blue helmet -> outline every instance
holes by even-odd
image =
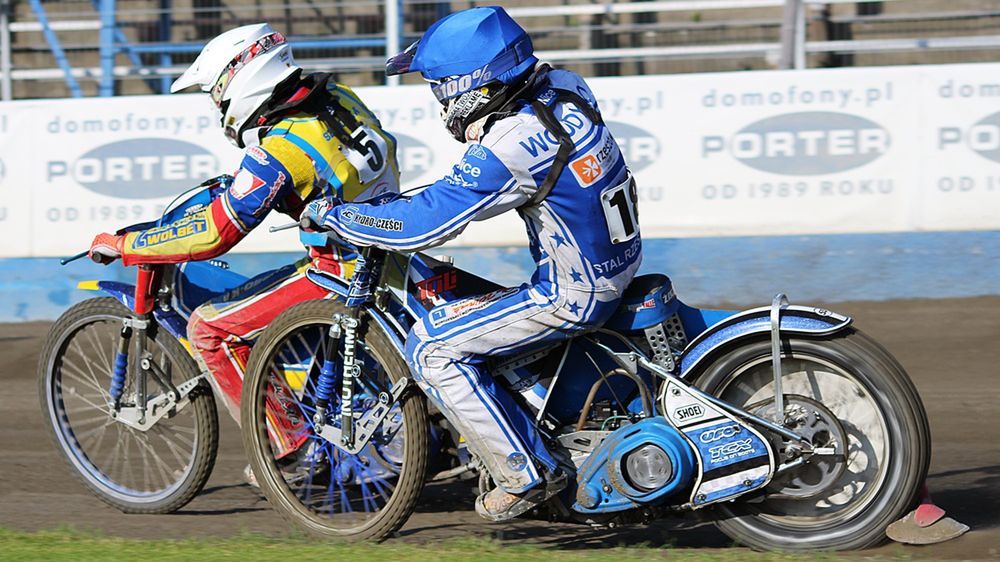
[[[530,37],[500,6],[473,8],[451,14],[434,23],[417,42],[387,61],[386,72],[389,76],[417,71],[432,84],[432,90],[439,102],[446,106],[444,118],[447,127],[458,140],[465,142],[465,126],[497,107],[507,86],[520,83],[537,63]]]

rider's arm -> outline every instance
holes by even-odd
[[[416,251],[441,244],[458,235],[472,220],[483,220],[523,204],[530,196],[523,187],[533,183],[530,177],[512,172],[495,154],[486,147],[477,144],[470,147],[460,163],[455,166],[452,173],[412,197],[400,197],[382,204],[347,203],[334,208],[324,216],[323,224],[349,242],[399,251]]]
[[[225,253],[245,237],[247,233],[263,221],[268,212],[293,189],[296,181],[312,181],[312,165],[304,153],[286,141],[278,139],[261,147],[253,147],[247,150],[231,187],[216,198],[206,208],[167,225],[129,233],[123,242],[122,259],[125,265],[144,263],[176,263],[214,258]]]

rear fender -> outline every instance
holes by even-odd
[[[82,290],[103,292],[119,301],[130,310],[134,310],[135,300],[135,285],[112,281],[82,281],[76,286]],[[166,310],[158,306],[153,309],[154,317],[159,325],[166,329],[174,338],[178,340],[188,352],[192,353],[186,334],[187,324],[186,320],[171,308]]]
[[[760,307],[732,315],[706,329],[690,342],[681,356],[680,365],[682,379],[688,379],[694,373],[699,365],[703,364],[719,350],[735,342],[769,334],[771,327],[770,315],[772,307]],[[853,322],[852,318],[821,308],[802,306],[789,306],[781,310],[780,329],[781,333],[811,336],[821,336],[830,335],[846,329]]]

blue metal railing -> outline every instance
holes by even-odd
[[[164,42],[150,43],[131,43],[116,18],[116,0],[91,0],[99,21],[99,44],[100,74],[97,91],[99,96],[113,96],[115,92],[116,57],[121,53],[127,57],[132,67],[141,71],[136,74],[154,74],[173,67],[174,55],[199,53],[205,45],[201,42],[169,42],[173,24],[171,13],[172,0],[159,0],[158,37]],[[393,42],[388,40],[388,33],[394,31],[400,34],[401,43],[406,41],[401,32],[403,0],[394,0],[400,9],[399,20],[392,30],[387,30],[387,34],[376,36],[333,37],[325,39],[310,37],[297,40],[292,36],[289,40],[296,49],[387,49]],[[48,45],[73,97],[82,97],[82,90],[56,33],[59,26],[53,26],[40,0],[28,0]],[[146,82],[153,91],[168,93],[172,78],[168,75],[146,78]],[[152,59],[142,56],[151,55]]]
[[[72,69],[64,52],[57,36],[49,24],[49,20],[46,12],[40,0],[29,0],[29,3],[39,22],[42,27],[42,32],[59,68],[63,71],[68,88],[72,97],[82,97],[82,91],[76,79],[72,73]]]

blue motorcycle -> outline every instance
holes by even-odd
[[[642,523],[668,516],[701,515],[741,544],[763,549],[859,549],[884,541],[886,527],[915,506],[930,460],[930,435],[924,407],[906,372],[884,348],[852,326],[852,319],[822,308],[790,305],[781,294],[769,306],[743,311],[701,310],[678,300],[666,275],[635,277],[615,315],[601,329],[566,342],[494,360],[490,372],[534,417],[536,426],[573,480],[567,489],[528,515],[539,518],[593,525]],[[330,291],[331,298],[305,302],[286,310],[260,336],[249,360],[242,398],[243,437],[250,464],[270,504],[288,520],[313,535],[354,540],[382,540],[399,529],[414,510],[432,462],[439,477],[478,474],[481,492],[494,485],[446,423],[434,424],[424,397],[412,379],[403,354],[405,335],[432,307],[504,289],[438,258],[364,248],[350,284],[314,270],[309,277]],[[290,454],[276,442],[292,438],[303,444]],[[296,435],[281,435],[286,427],[302,427]]]
[[[183,507],[200,492],[214,468],[219,436],[218,422],[211,378],[199,370],[186,336],[187,320],[194,309],[211,298],[246,283],[247,278],[229,270],[225,262],[213,261],[179,264],[138,265],[135,284],[112,281],[84,281],[78,288],[107,295],[88,299],[69,308],[51,327],[38,364],[39,395],[44,419],[57,448],[71,470],[89,490],[106,503],[126,513],[170,513]],[[221,175],[179,196],[158,221],[135,224],[119,231],[128,232],[174,222],[188,213],[203,208],[233,178]],[[84,252],[62,261],[63,266],[88,254]]]

